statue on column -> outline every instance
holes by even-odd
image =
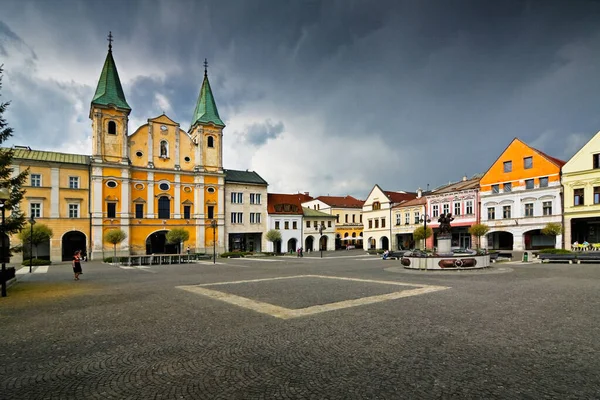
[[[451,232],[451,227],[450,222],[454,220],[451,213],[447,213],[447,214],[442,213],[439,218],[438,221],[440,225],[439,226],[439,234],[443,235],[444,234],[450,234]]]

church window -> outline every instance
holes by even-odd
[[[214,138],[212,136],[208,136],[207,141],[207,146],[211,148],[215,147],[214,146]]]
[[[79,187],[79,177],[75,177],[71,176],[70,178],[69,176],[69,188],[74,189],[78,189]]]
[[[110,188],[115,188],[117,186],[117,182],[112,180],[108,181],[107,180],[106,185]]]
[[[381,209],[381,205],[380,202],[374,202],[372,205],[372,209],[375,210],[379,210]]]
[[[213,193],[215,192],[215,188],[211,187],[208,187],[207,190],[208,193]]]
[[[140,203],[136,204],[135,205],[135,218],[140,219],[144,218],[143,217],[144,211],[144,205]]]
[[[143,156],[143,152],[139,151],[138,151],[135,153],[137,157],[141,157]]]
[[[108,124],[108,134],[116,135],[116,123],[113,121],[109,121]]]
[[[163,158],[169,158],[168,153],[168,142],[164,140],[163,139],[160,143],[160,157]]]
[[[41,174],[32,174],[30,175],[31,181],[31,186],[34,187],[41,187]]]
[[[189,205],[185,205],[184,208],[183,218],[186,219],[190,219],[191,217],[191,206]]]
[[[214,206],[207,206],[207,218],[209,219],[213,219],[214,217]]]
[[[68,207],[69,207],[68,212],[69,210],[69,218],[79,218],[79,204],[69,204]]]
[[[170,187],[168,183],[164,183],[164,182],[159,184],[159,189],[165,191],[169,190]]]
[[[161,196],[158,201],[158,218],[167,219],[171,218],[170,217],[170,201],[169,197],[165,196]]]
[[[107,203],[107,218],[116,218],[116,203]]]
[[[184,157],[185,162],[190,162],[191,158],[190,160],[190,157],[186,156],[187,157]]]

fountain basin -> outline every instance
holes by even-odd
[[[445,255],[420,257],[408,255],[402,257],[401,262],[405,269],[437,270],[465,270],[486,268],[490,266],[491,262],[489,253],[488,255]]]

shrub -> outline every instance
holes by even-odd
[[[568,250],[564,249],[550,248],[546,249],[543,249],[538,251],[539,254],[572,254],[572,252]]]
[[[51,265],[51,261],[42,259],[34,258],[33,260],[32,258],[31,265],[34,266],[42,266]],[[30,259],[26,259],[24,260],[23,260],[21,265],[25,266],[29,266],[30,264]]]
[[[252,252],[245,252],[239,251],[236,251],[232,252],[226,252],[219,255],[219,257],[224,258],[228,258],[226,257],[233,258],[239,258],[243,257],[247,255],[251,255],[254,253]]]
[[[111,257],[106,257],[102,260],[106,263],[112,263],[117,260],[121,263],[130,261],[128,257],[120,256],[122,257],[115,257],[109,256]]]

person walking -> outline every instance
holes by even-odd
[[[74,280],[79,280],[79,275],[82,274],[81,259],[81,255],[80,251],[78,251],[74,254],[72,263],[73,267],[74,276]]]

